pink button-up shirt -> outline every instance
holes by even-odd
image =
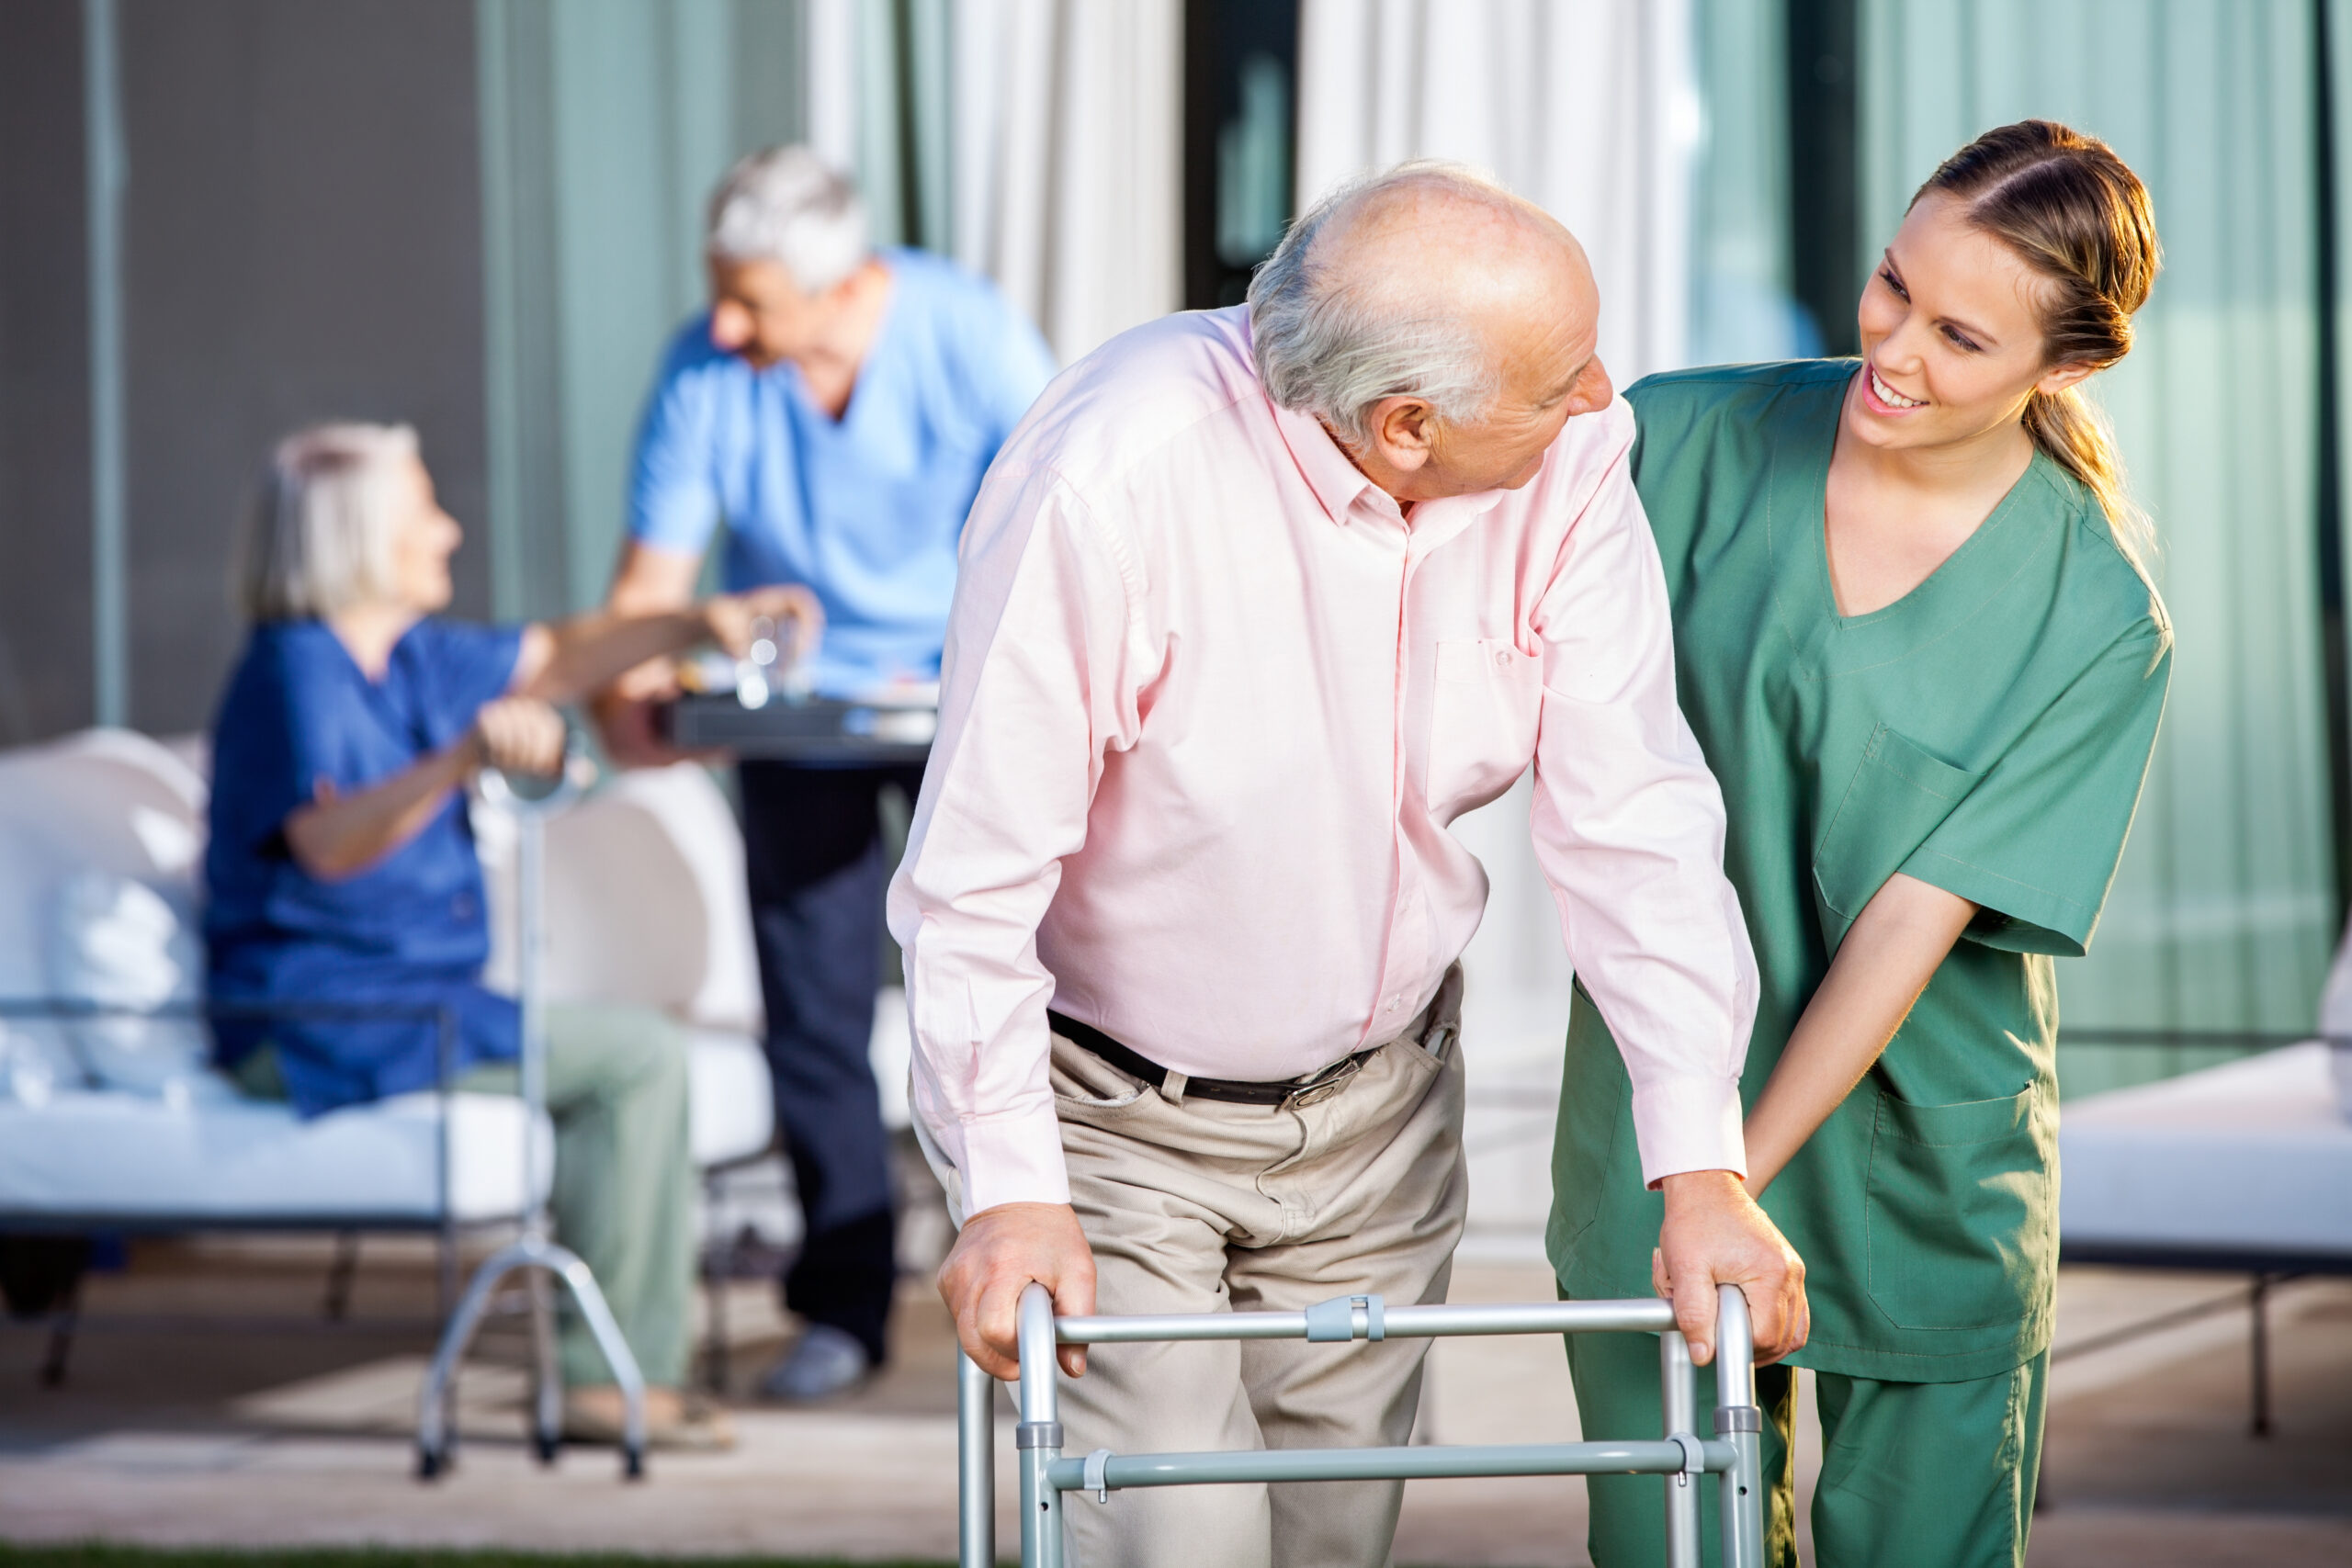
[[[1069,1198],[1047,1062],[1048,1005],[1189,1076],[1289,1079],[1395,1035],[1426,1005],[1479,923],[1488,887],[1481,864],[1445,828],[1534,767],[1533,847],[1557,902],[1570,958],[1625,1054],[1645,1175],[1745,1167],[1737,1084],[1755,1005],[1755,962],[1722,860],[1722,798],[1676,703],[1668,607],[1660,566],[1627,466],[1634,423],[1625,402],[1569,422],[1527,487],[1399,506],[1362,475],[1315,419],[1274,407],[1254,372],[1246,308],[1171,317],[1120,336],[1058,378],[1000,454],[970,513],[944,653],[940,728],[889,908],[908,969],[917,1114],[962,1178],[967,1210]]]

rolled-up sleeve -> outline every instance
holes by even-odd
[[[1723,870],[1724,815],[1720,791],[1677,703],[1669,605],[1658,556],[1621,447],[1584,503],[1534,616],[1544,660],[1544,694],[1535,766],[1532,830],[1536,855],[1555,897],[1572,964],[1614,1035],[1633,1084],[1633,1116],[1645,1182],[1700,1168],[1746,1172],[1739,1081],[1757,1003],[1757,969],[1736,893]]]
[[[889,904],[889,927],[904,950],[913,1045],[913,1109],[960,1176],[966,1213],[1015,1201],[1068,1202],[1069,1190],[1047,1066],[1053,979],[1039,959],[1036,932],[1059,885],[1061,861],[1081,848],[1106,747],[1130,741],[1137,721],[1132,669],[1139,583],[1131,555],[1053,472],[1008,458],[991,471],[968,520],[944,655],[940,727]]]

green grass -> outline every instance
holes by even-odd
[[[690,1562],[696,1568],[854,1568],[845,1560],[766,1557],[662,1558],[629,1553],[536,1553],[525,1551],[379,1548],[171,1549],[91,1542],[44,1544],[0,1544],[0,1568],[645,1568],[654,1563]],[[856,1564],[854,1568],[945,1568],[944,1564],[903,1562]]]

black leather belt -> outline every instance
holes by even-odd
[[[1193,1077],[1186,1080],[1183,1095],[1213,1100],[1266,1106],[1309,1103],[1325,1097],[1362,1069],[1381,1047],[1375,1047],[1350,1055],[1305,1078],[1276,1081],[1231,1080]],[[1051,1029],[1124,1072],[1159,1089],[1166,1085],[1170,1070],[1129,1048],[1092,1026],[1049,1010],[1047,1016]]]

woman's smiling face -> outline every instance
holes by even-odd
[[[1884,449],[1915,449],[1963,443],[2018,421],[2032,391],[2056,392],[2090,374],[2086,366],[2049,367],[2038,310],[2042,282],[2012,249],[1968,222],[1964,203],[1941,192],[1929,192],[1914,204],[1864,291],[1857,315],[1865,366],[1847,400],[1846,428],[1861,441]]]

